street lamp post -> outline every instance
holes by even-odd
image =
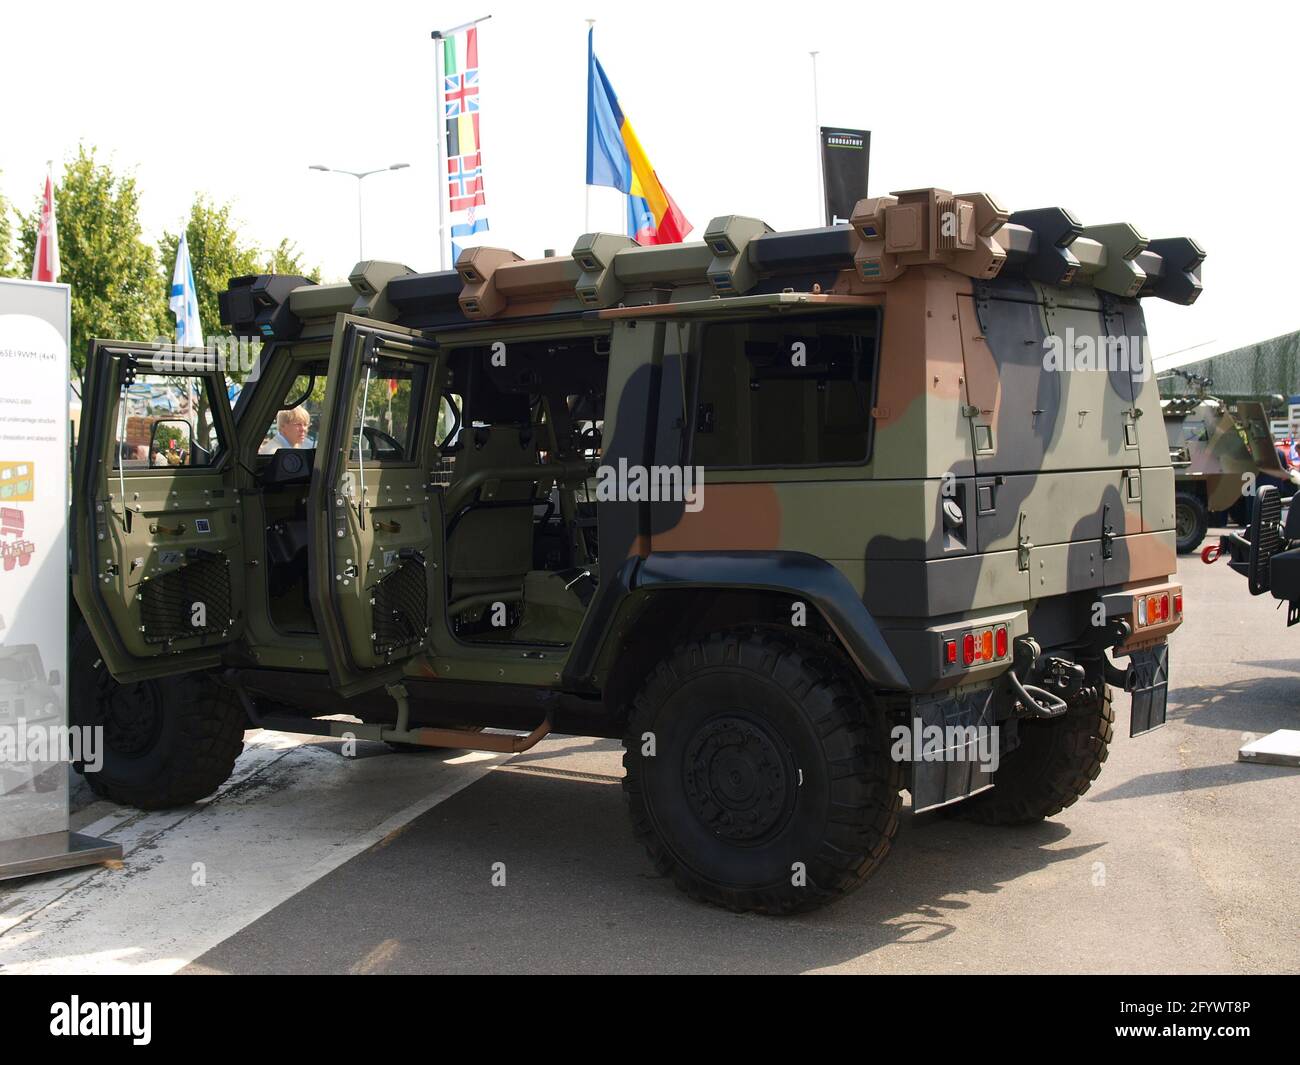
[[[331,172],[349,175],[357,179],[358,227],[358,261],[364,261],[363,238],[362,202],[361,183],[363,179],[374,174],[394,170],[399,170],[410,166],[406,163],[396,163],[389,166],[360,172],[337,168],[333,168],[320,164],[311,164],[309,169],[325,172]]]

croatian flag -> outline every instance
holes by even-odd
[[[55,205],[51,174],[47,172],[47,176],[41,208],[31,280],[53,282],[57,281],[61,269],[58,246]]]
[[[186,233],[182,232],[178,246],[170,294],[169,307],[176,317],[176,343],[178,347],[203,347],[204,340]]]

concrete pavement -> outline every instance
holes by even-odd
[[[1300,972],[1295,916],[1300,902],[1300,770],[1236,762],[1240,743],[1279,727],[1300,727],[1300,628],[1289,630],[1271,600],[1250,598],[1243,578],[1193,557],[1180,560],[1188,618],[1173,640],[1170,724],[1154,734],[1129,740],[1127,697],[1118,699],[1117,737],[1102,775],[1083,799],[1056,819],[1027,829],[987,829],[935,814],[905,815],[893,852],[877,876],[853,897],[817,913],[786,920],[734,915],[690,901],[657,875],[631,837],[622,800],[620,751],[611,741],[555,737],[523,755],[457,767],[444,755],[373,754],[371,771],[328,750],[308,751],[286,787],[262,789],[274,808],[225,795],[189,813],[183,833],[165,828],[128,855],[124,868],[85,874],[73,904],[41,909],[30,898],[41,882],[0,886],[0,964],[15,967],[85,964],[85,956],[61,947],[92,930],[101,950],[116,945],[108,968],[153,964],[188,972],[1036,972]],[[210,870],[269,825],[280,843],[260,851],[263,862],[282,849],[270,877],[244,867],[195,903],[189,869],[205,847]],[[149,946],[148,931],[114,896],[145,910],[164,897],[193,923],[215,916],[204,936],[173,929],[167,951]],[[336,839],[321,806],[336,813],[358,807],[372,811]],[[313,865],[291,850],[294,823],[311,825]],[[121,881],[145,860],[153,871],[125,895]]]

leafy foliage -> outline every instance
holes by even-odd
[[[71,355],[75,372],[82,373],[89,341],[96,337],[150,340],[167,332],[165,291],[159,283],[159,262],[153,248],[144,241],[139,216],[139,194],[134,176],[115,174],[110,165],[97,161],[95,149],[81,145],[55,187],[61,272],[59,280],[71,286],[72,343]],[[20,263],[33,261],[40,215],[40,196],[30,214],[20,214]]]
[[[16,268],[12,260],[13,231],[10,205],[4,196],[0,193],[0,277],[16,276]]]

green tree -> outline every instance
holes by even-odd
[[[298,274],[318,280],[320,270],[308,271],[302,265],[296,246],[286,238],[269,251],[242,240],[232,217],[230,204],[218,204],[199,194],[193,202],[185,230],[194,277],[201,322],[206,336],[226,332],[219,319],[218,294],[225,291],[231,278],[248,274],[265,273]],[[179,242],[179,233],[164,232],[159,248],[169,291]]]
[[[224,332],[218,314],[218,294],[226,290],[229,278],[263,271],[262,258],[257,248],[243,243],[232,219],[230,205],[215,203],[200,194],[193,201],[185,230],[193,274],[201,322],[205,336]],[[159,248],[168,293],[180,238],[179,233],[164,232]],[[174,333],[174,317],[169,315],[169,333]]]
[[[13,235],[10,205],[4,195],[0,192],[0,277],[17,276],[16,272],[17,268],[12,259],[12,247]]]
[[[270,251],[266,266],[267,272],[285,275],[298,275],[317,283],[320,281],[320,267],[307,268],[301,261],[301,255],[294,243],[286,238]]]
[[[81,145],[55,187],[61,272],[59,280],[71,285],[72,361],[78,375],[83,371],[88,342],[94,337],[149,340],[168,332],[165,294],[155,250],[143,240],[139,216],[139,195],[134,175],[115,173],[110,165],[97,161],[95,149]],[[20,263],[33,261],[40,214],[39,196],[34,211],[20,215]]]

